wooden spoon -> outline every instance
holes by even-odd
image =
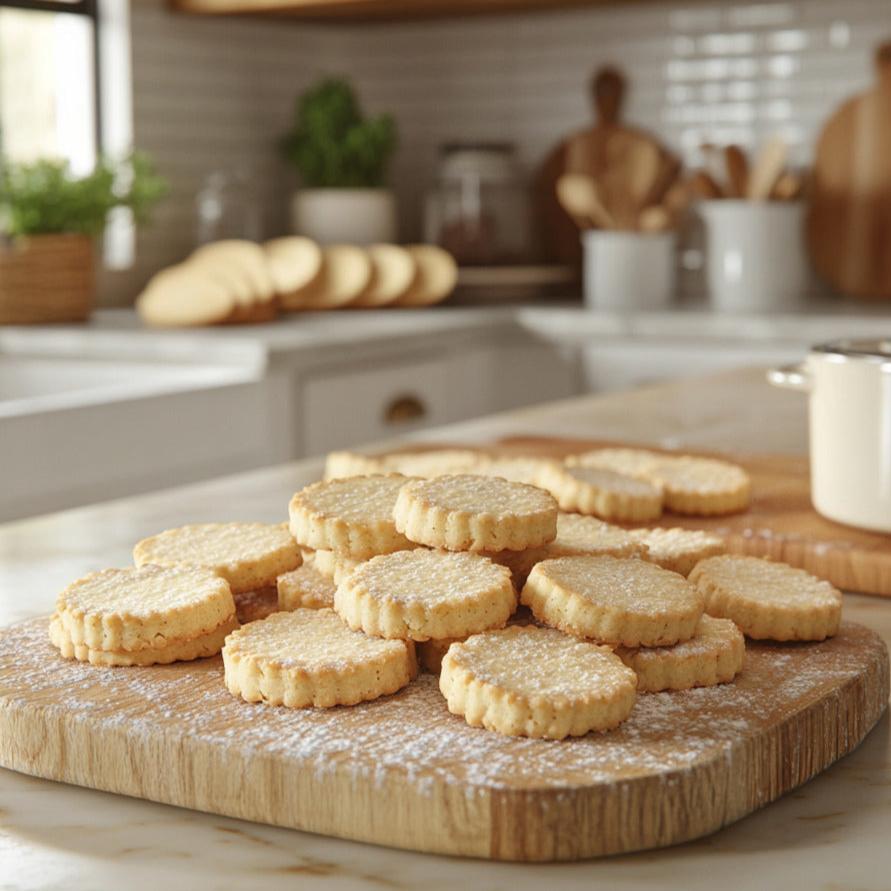
[[[775,185],[782,174],[786,162],[788,150],[784,141],[777,136],[765,143],[759,154],[749,180],[746,197],[752,200],[768,200]]]
[[[724,156],[728,185],[728,196],[732,198],[744,198],[747,192],[749,179],[748,159],[742,149],[736,145],[729,145],[724,150]]]
[[[699,170],[694,173],[689,181],[689,187],[691,192],[698,197],[702,199],[709,200],[724,198],[725,196],[720,186],[710,174],[703,170]]]
[[[581,228],[590,228],[592,223],[595,227],[608,229],[616,227],[615,220],[603,204],[597,183],[593,178],[580,174],[565,174],[558,179],[556,186],[557,195],[561,205],[573,218]]]
[[[655,233],[667,231],[671,227],[672,221],[672,217],[668,209],[662,205],[653,205],[643,209],[638,218],[638,227],[641,232]]]
[[[792,172],[787,171],[778,178],[774,186],[770,195],[771,199],[789,201],[797,199],[802,193],[804,186],[804,181],[802,177]]]

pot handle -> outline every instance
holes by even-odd
[[[777,387],[806,392],[811,392],[811,380],[802,363],[797,363],[768,370],[766,376],[769,383]]]

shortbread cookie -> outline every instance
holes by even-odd
[[[312,552],[312,556],[310,564],[318,573],[330,580],[334,580],[335,570],[336,555],[333,550],[321,549]]]
[[[647,471],[648,477],[663,488],[664,508],[675,513],[706,516],[727,514],[744,510],[748,507],[751,497],[751,483],[748,475],[741,467],[727,462],[710,459],[691,457],[670,457],[657,462]]]
[[[646,478],[647,473],[661,456],[657,453],[648,450],[627,448],[601,448],[574,455],[567,456],[565,464],[569,466],[594,467],[610,470],[630,476]]]
[[[634,533],[592,517],[563,512],[558,513],[556,538],[542,547],[517,552],[503,551],[488,556],[511,569],[515,586],[520,590],[534,565],[544,560],[565,556],[601,556],[606,555],[618,557],[644,556],[647,552],[647,545],[636,537]]]
[[[268,586],[263,588],[234,595],[237,616],[239,624],[245,624],[265,618],[278,609],[278,595],[276,586]]]
[[[57,613],[51,618],[49,632],[51,643],[58,648],[63,657],[104,667],[115,667],[146,666],[160,664],[169,664],[175,661],[189,661],[216,655],[220,652],[227,636],[240,625],[234,615],[211,631],[189,639],[170,640],[162,648],[150,648],[134,651],[93,649],[83,644],[74,644]]]
[[[418,480],[408,483],[400,490],[393,513],[397,529],[411,540],[432,547],[441,547],[457,551],[461,550],[484,551],[521,550],[542,545],[553,539],[556,533],[557,507],[553,498],[544,490],[525,484],[512,482],[496,477],[483,477],[471,475],[448,475],[429,480]]]
[[[347,477],[367,475],[386,472],[382,459],[344,450],[330,452],[325,459],[324,479],[329,480]]]
[[[821,580],[802,569],[794,568],[786,564],[748,556],[722,555],[701,560],[690,574],[690,579],[706,597],[706,610],[711,615],[732,619],[749,638],[781,641],[800,640],[822,640],[837,633],[841,616],[842,598],[840,592],[827,581]]]
[[[742,670],[745,656],[744,636],[731,620],[702,615],[693,636],[688,640],[669,647],[639,648],[617,648],[615,652],[638,676],[638,692],[658,692],[666,690],[684,690],[694,687],[711,686],[731,681]]]
[[[516,608],[517,598],[508,569],[476,554],[416,549],[376,557],[360,565],[338,585],[334,603],[336,612],[350,627],[374,636],[422,641],[434,638],[463,637],[475,632],[503,626]]]
[[[303,565],[297,569],[279,576],[277,580],[277,604],[279,609],[289,611],[300,608],[317,609],[333,606],[336,587],[332,579],[321,573],[315,565]]]
[[[235,605],[228,582],[208,569],[196,567],[164,567],[151,565],[138,568],[108,569],[90,574],[73,583],[60,593],[56,605],[59,623],[73,646],[84,646],[92,650],[137,652],[152,649],[161,650],[173,641],[184,642],[210,633],[235,617]]]
[[[561,510],[597,516],[607,520],[643,522],[658,518],[662,511],[662,493],[660,487],[652,482],[605,469],[595,467],[567,466],[556,466],[545,469],[540,482],[556,499]]]
[[[687,576],[699,560],[726,552],[726,545],[722,537],[702,531],[677,528],[632,529],[629,534],[636,540],[646,546],[647,553],[645,558],[665,569]]]
[[[583,735],[593,730],[607,730],[618,726],[631,713],[636,697],[636,676],[609,648],[573,638],[551,629],[528,626],[481,633],[451,646],[442,661],[440,688],[453,714],[462,715],[470,726],[481,726],[503,734],[555,739]]]
[[[691,637],[703,612],[704,596],[682,576],[636,558],[605,557],[564,557],[538,563],[532,570],[521,594],[521,602],[529,606],[538,620],[563,631],[606,643],[628,646],[669,646]]]
[[[397,530],[393,517],[394,506],[401,488],[412,480],[399,474],[384,474],[333,479],[310,485],[294,495],[289,505],[290,527],[292,533],[300,545],[318,550],[333,550],[344,556],[360,560],[410,547],[409,540]]]
[[[275,613],[261,622],[254,622],[229,635],[222,651],[226,685],[230,693],[247,701],[298,708],[351,705],[395,692],[408,684],[417,674],[414,646],[410,641],[371,638],[347,628],[331,609],[298,609],[293,611]]]
[[[416,651],[420,669],[429,673],[438,675],[441,669],[442,660],[452,643],[458,643],[467,640],[467,636],[432,639],[416,643]],[[518,625],[535,625],[535,620],[528,608],[520,606],[509,619],[507,625],[511,626]]]
[[[477,472],[477,468],[486,462],[487,458],[481,453],[465,449],[439,449],[410,453],[392,453],[384,456],[380,459],[387,470],[419,478],[433,478],[444,475]]]
[[[469,471],[479,475],[499,477],[511,481],[540,486],[543,471],[549,467],[557,466],[559,462],[545,458],[531,457],[502,457],[479,461],[476,467]]]
[[[270,524],[254,522],[231,522],[192,525],[171,529],[138,542],[133,551],[134,562],[138,566],[149,564],[168,566],[192,565],[210,569],[228,581],[233,593],[240,593],[274,585],[276,576],[300,566],[301,558],[297,545],[285,524]]]

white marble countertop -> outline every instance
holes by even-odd
[[[379,342],[387,343],[453,334],[518,331],[565,345],[587,343],[603,337],[625,337],[736,342],[755,341],[807,345],[836,338],[876,336],[877,328],[891,334],[891,306],[837,301],[813,301],[797,311],[778,314],[720,315],[701,302],[685,302],[666,310],[623,313],[588,310],[579,303],[551,303],[492,306],[445,306],[412,310],[356,310],[291,314],[267,324],[175,330],[145,329],[133,309],[99,309],[88,323],[76,325],[0,327],[0,354],[20,353],[88,358],[119,358],[262,364],[273,356]]]
[[[707,838],[668,849],[575,864],[534,865],[502,864],[419,855],[243,822],[44,781],[0,770],[0,889],[128,889],[328,888],[333,889],[435,889],[614,888],[751,889],[776,887],[887,890],[891,866],[891,737],[887,713],[859,749],[816,779],[759,812]],[[0,625],[49,611],[59,589],[73,578],[103,566],[128,564],[132,542],[169,525],[216,519],[281,520],[290,493],[319,475],[320,462],[309,460],[148,495],[0,526]],[[511,433],[616,437],[691,447],[800,453],[805,447],[805,403],[795,394],[772,390],[759,372],[738,372],[626,394],[583,398],[514,412],[423,434],[428,440],[480,442]],[[847,594],[845,617],[870,625],[891,642],[891,601]]]

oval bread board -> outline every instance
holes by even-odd
[[[351,708],[293,710],[243,703],[225,691],[221,658],[147,668],[103,669],[63,660],[47,641],[47,618],[38,618],[0,631],[0,765],[32,775],[214,813],[372,843],[427,852],[519,861],[571,860],[670,845],[705,835],[737,820],[801,784],[856,747],[882,715],[888,700],[888,652],[878,635],[861,626],[845,622],[837,638],[814,644],[748,644],[745,671],[731,684],[679,693],[640,695],[630,718],[616,731],[559,742],[513,738],[470,727],[449,713],[433,676],[424,675],[400,693]]]

